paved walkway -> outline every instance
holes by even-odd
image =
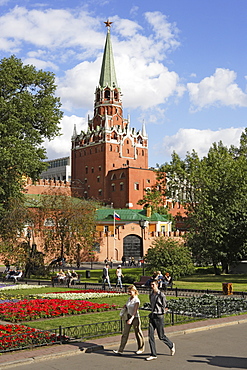
[[[28,364],[45,359],[54,358],[64,356],[70,356],[81,353],[81,351],[90,352],[94,352],[103,348],[111,346],[117,347],[120,341],[120,335],[118,335],[113,337],[101,338],[85,342],[78,342],[69,344],[40,347],[32,350],[27,350],[5,353],[0,356],[0,369],[11,368],[15,366]],[[166,328],[166,332],[169,336],[169,333],[174,334],[185,334],[227,326],[244,323],[247,323],[247,314],[241,315],[221,318],[217,319],[212,319],[174,326]],[[134,333],[130,334],[129,342],[134,341]],[[144,336],[147,337],[147,331],[144,331]]]

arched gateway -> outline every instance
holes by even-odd
[[[134,234],[131,234],[123,238],[123,255],[128,258],[129,257],[134,257],[135,259],[136,260],[141,257],[143,256],[143,250],[142,241],[141,237],[138,236]]]

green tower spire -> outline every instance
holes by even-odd
[[[102,64],[100,77],[99,84],[101,88],[105,88],[107,86],[112,89],[116,88],[118,87],[117,82],[115,68],[113,54],[111,41],[110,32],[110,24],[113,23],[108,21],[104,23],[106,23],[106,27],[108,27],[104,51]]]

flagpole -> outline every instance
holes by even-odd
[[[115,256],[115,249],[116,251],[115,244],[115,209],[114,212],[114,258]]]

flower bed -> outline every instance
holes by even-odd
[[[32,328],[26,326],[13,324],[7,325],[0,325],[0,352],[2,352],[29,347],[44,345],[54,343],[57,341],[56,335],[51,333],[47,331],[42,331]]]
[[[7,285],[3,284],[5,285],[0,285],[0,293],[1,291],[12,290],[20,290],[33,288],[37,289],[38,288],[43,288],[48,286],[46,285],[31,285],[31,286],[27,284],[21,284]]]
[[[112,291],[94,290],[73,290],[75,291],[57,292],[42,294],[35,294],[35,297],[50,298],[56,298],[68,300],[71,299],[81,300],[80,299],[86,300],[96,298],[105,298],[122,295],[127,293],[116,292]],[[31,294],[30,297],[34,297]]]
[[[116,305],[103,304],[93,303],[89,301],[81,300],[73,300],[51,299],[36,299],[26,300],[27,299],[16,302],[9,302],[0,304],[0,319],[7,321],[13,322],[17,322],[35,320],[45,318],[52,318],[61,316],[66,315],[71,315],[97,311],[105,311],[111,309],[115,309]]]
[[[225,314],[229,314],[247,311],[247,300],[243,298],[229,297],[225,298],[221,298],[211,294],[205,294],[201,297],[183,298],[174,300],[170,300],[168,304],[169,308],[177,312],[185,314],[189,314],[193,313],[199,316],[213,317]]]

